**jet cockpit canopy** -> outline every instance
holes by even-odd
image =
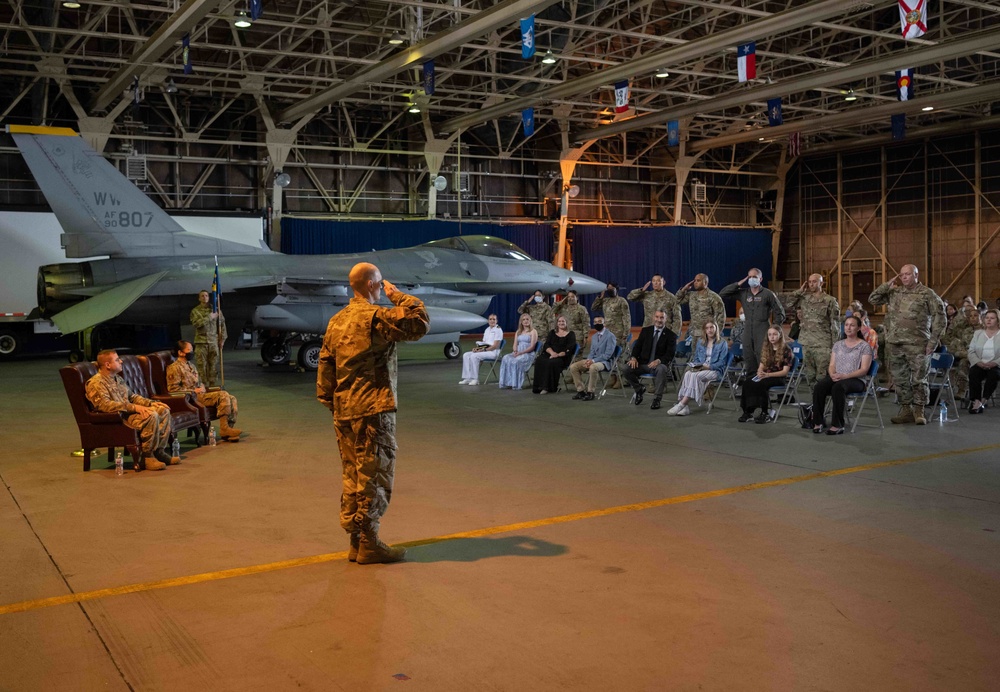
[[[423,246],[444,249],[449,249],[466,252],[478,255],[504,259],[525,260],[534,260],[531,256],[512,242],[496,237],[481,235],[469,235],[471,236],[452,237],[424,243]]]

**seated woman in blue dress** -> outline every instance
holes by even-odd
[[[564,316],[560,316],[557,320],[555,329],[549,332],[542,351],[536,359],[532,391],[537,394],[544,394],[557,391],[559,387],[559,380],[563,370],[569,365],[576,351],[576,341],[575,334],[568,329],[568,322]]]
[[[506,355],[501,359],[499,380],[499,388],[504,389],[520,389],[523,383],[525,375],[535,358],[535,350],[538,338],[537,332],[532,325],[532,320],[530,314],[522,314],[520,318],[519,325],[514,337],[513,352]]]

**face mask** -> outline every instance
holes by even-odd
[[[541,303],[542,301],[542,297],[540,296],[535,296],[534,298],[534,302],[537,303]]]
[[[611,289],[606,292],[608,297],[612,298],[616,297],[617,294],[615,289]]]
[[[751,288],[756,288],[760,286],[761,282],[760,278],[756,277],[752,277],[747,281]]]
[[[845,311],[845,317],[849,317],[853,315],[853,311],[849,308]]]
[[[596,324],[594,325],[594,329],[599,332],[603,330],[604,328],[604,324],[602,323],[600,324]]]
[[[745,321],[745,314],[740,314],[739,317],[740,321]]]

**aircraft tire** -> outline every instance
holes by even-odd
[[[74,349],[69,352],[68,359],[69,363],[74,364],[80,362],[84,359],[84,353],[78,349]]]
[[[320,352],[322,347],[322,342],[318,340],[312,340],[304,343],[299,349],[297,356],[297,361],[300,368],[304,371],[317,371],[318,369]]]
[[[18,336],[15,332],[4,330],[0,332],[0,358],[6,358],[12,356],[17,352],[21,345],[18,340]]]
[[[458,358],[461,354],[461,348],[458,342],[447,342],[444,347],[444,356],[450,360]]]
[[[264,363],[274,366],[285,364],[289,361],[291,353],[290,347],[283,339],[277,338],[273,338],[265,341],[261,348],[261,356]]]

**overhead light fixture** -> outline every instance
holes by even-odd
[[[81,3],[69,0],[62,2],[63,6],[70,9],[77,9],[81,7]]]
[[[758,141],[764,141],[765,139],[764,137],[760,137],[759,136]]]
[[[174,94],[178,92],[178,88],[172,78],[169,78],[165,86],[166,93],[170,94]]]
[[[249,18],[245,11],[239,11],[236,17],[234,22],[234,26],[238,28],[248,28],[252,26],[252,23]]]
[[[289,186],[291,182],[291,178],[290,175],[282,171],[278,171],[274,179],[274,185],[281,188],[285,188]]]
[[[935,107],[931,106],[926,106],[922,108],[922,111],[927,112],[933,111]]]
[[[844,95],[844,100],[850,102],[857,100],[857,96],[852,88]]]
[[[551,50],[547,50],[544,56],[541,61],[544,64],[553,64],[557,61],[555,56]]]
[[[387,40],[390,45],[400,45],[404,43],[404,39],[402,35],[398,31],[393,33],[391,37]]]
[[[664,68],[657,71],[655,75],[658,78],[666,78],[670,76],[668,70]]]
[[[421,111],[420,107],[415,103],[410,103],[409,105],[408,112],[413,114],[420,113]]]

